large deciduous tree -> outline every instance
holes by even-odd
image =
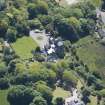
[[[52,96],[53,98],[52,93],[52,89],[45,84],[40,83],[36,83],[36,90],[41,93],[43,97],[47,100],[48,105],[50,105],[52,100]]]
[[[40,93],[36,91],[26,87],[22,85],[17,85],[19,86],[12,87],[9,91],[7,98],[10,104],[11,105],[28,105],[32,102],[35,97],[40,96]]]
[[[64,71],[63,75],[63,79],[65,84],[67,88],[71,87],[75,87],[77,83],[77,81],[78,81],[76,76],[74,75],[72,71],[66,71],[68,70]]]
[[[7,39],[9,42],[13,42],[16,41],[17,35],[17,31],[14,27],[10,27],[7,31],[6,35]]]

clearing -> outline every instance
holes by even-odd
[[[98,70],[96,71],[100,70],[103,71],[100,73],[105,74],[104,70],[105,68],[105,46],[102,45],[90,36],[88,36],[86,37],[81,39],[76,43],[77,49],[76,47],[77,51],[77,55],[79,56],[80,60],[81,60],[86,64],[87,64],[90,70],[91,71],[95,71]]]
[[[62,97],[64,99],[70,97],[70,91],[67,91],[60,87],[56,87],[56,88],[53,93],[54,99],[53,100],[57,98],[58,97]]]
[[[23,37],[19,39],[16,41],[16,42],[11,44],[12,47],[18,56],[20,56],[21,59],[27,59],[32,57],[32,55],[31,51],[35,49],[36,49],[37,45],[35,41],[30,37]]]

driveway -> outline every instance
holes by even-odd
[[[78,0],[66,0],[66,1],[69,5],[74,4],[80,1]]]
[[[81,0],[56,0],[56,2],[57,2],[61,5],[68,5],[66,4],[70,5],[74,4],[80,1]]]

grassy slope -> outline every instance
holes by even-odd
[[[105,67],[105,47],[100,44],[93,39],[93,38],[89,36],[87,37],[86,37],[82,39],[76,43],[79,47],[77,49],[77,55],[81,58],[79,59],[85,61],[83,62],[87,64],[90,69],[90,70],[94,71],[92,70],[103,70]]]
[[[0,105],[9,105],[8,101],[7,100],[7,94],[8,90],[0,90]]]
[[[37,46],[37,45],[33,39],[29,37],[23,37],[19,39],[14,43],[13,42],[12,46],[18,56],[19,55],[22,59],[26,59],[32,57],[31,51],[35,49]]]

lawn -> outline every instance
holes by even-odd
[[[0,105],[9,105],[8,101],[7,100],[7,94],[8,90],[0,90]]]
[[[97,97],[96,96],[92,96],[92,95],[88,98],[90,99],[90,103],[86,104],[89,105],[97,105]]]
[[[56,99],[58,97],[62,97],[64,99],[70,97],[70,92],[63,89],[64,88],[58,87],[53,91],[53,93],[54,99],[52,100]]]
[[[100,70],[104,71],[105,67],[105,46],[101,45],[100,43],[95,41],[95,39],[94,39],[90,36],[83,38],[76,43],[77,47],[78,45],[77,50],[77,55],[79,56],[80,60],[81,60],[86,64],[87,64],[90,70],[92,71],[96,70]]]
[[[82,81],[82,79],[80,80],[78,80],[77,87],[78,90],[82,90],[81,89],[84,85]]]
[[[35,49],[36,49],[37,45],[35,41],[30,37],[23,37],[19,39],[16,41],[16,42],[11,44],[12,46],[12,47],[16,53],[16,54],[20,56],[21,59],[27,59],[32,57],[32,55],[31,51]]]

